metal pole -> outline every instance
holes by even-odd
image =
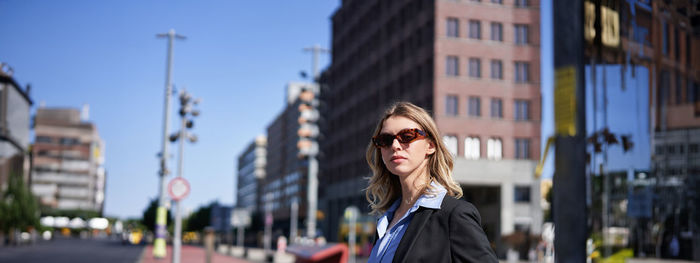
[[[319,53],[328,53],[331,51],[330,50],[320,47],[317,43],[316,45],[302,49],[305,51],[311,52],[312,54],[312,81],[316,81],[316,80],[318,76],[318,63]]]
[[[295,240],[297,236],[297,231],[298,225],[297,227],[298,209],[298,203],[295,199],[291,205],[290,228],[290,233],[289,244],[294,244]]]
[[[264,250],[266,255],[270,254],[271,246],[271,229],[273,221],[272,214],[272,208],[271,206],[272,204],[268,202],[266,205],[265,219],[264,238]]]
[[[165,181],[169,172],[167,169],[168,147],[169,112],[170,106],[169,104],[172,91],[172,86],[171,82],[172,78],[173,46],[173,41],[175,37],[183,39],[185,38],[176,34],[174,29],[170,29],[169,33],[163,34],[158,34],[157,37],[168,37],[168,50],[166,74],[166,81],[164,105],[163,132],[160,166],[159,195],[159,199],[156,217],[156,229],[153,253],[153,256],[157,258],[164,258],[166,255],[166,248],[165,239],[167,232],[166,228],[167,220],[167,211],[165,207],[166,201],[166,185]]]
[[[356,249],[356,231],[357,219],[359,215],[359,210],[356,206],[351,206],[345,209],[345,213],[349,223],[348,241],[349,245],[349,258],[348,263],[356,263],[356,257],[355,253]]]
[[[180,200],[176,200],[176,213],[174,234],[173,245],[173,263],[180,263],[181,255],[181,229],[182,221],[180,205]],[[184,143],[186,138],[186,120],[185,115],[181,115],[181,124],[180,131],[178,136],[179,144],[178,173],[177,178],[182,177],[183,173]],[[184,89],[181,93],[181,96],[184,96],[185,92]],[[180,105],[184,108],[187,105]]]
[[[317,201],[318,195],[317,197],[318,179],[317,174],[318,166],[318,162],[315,156],[310,155],[308,163],[308,187],[307,191],[308,197],[308,203],[307,226],[307,237],[311,238],[315,238],[316,234],[316,219]]]
[[[308,173],[307,196],[308,200],[307,223],[307,237],[311,238],[315,238],[316,232],[316,216],[318,196],[317,193],[318,189],[318,162],[315,155],[308,155]],[[312,46],[314,47],[304,48],[304,51],[310,51],[312,54],[312,67],[313,81],[315,82],[318,78],[318,54],[322,52],[329,52],[329,50],[322,48],[318,45]]]
[[[575,102],[575,107],[570,116],[555,121],[555,125],[570,126],[566,123],[573,123],[575,129],[569,129],[568,133],[558,132],[556,139],[556,147],[555,172],[553,182],[553,217],[555,225],[555,234],[554,245],[556,262],[586,262],[587,221],[586,200],[586,176],[585,172],[586,148],[586,126],[584,64],[584,34],[583,25],[584,19],[583,0],[573,0],[569,1],[552,1],[555,76],[562,75],[555,79],[555,93],[572,88],[575,97],[571,101],[562,96],[558,102],[562,105],[555,105],[555,110],[560,106],[571,106],[570,102]],[[565,112],[555,112],[555,120],[557,115]]]
[[[237,243],[239,247],[244,247],[244,227],[242,226],[238,226],[237,237]]]

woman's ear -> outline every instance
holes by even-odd
[[[436,150],[435,143],[431,141],[430,140],[428,144],[427,155],[431,155],[435,153]]]

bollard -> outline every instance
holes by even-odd
[[[214,245],[215,237],[213,228],[209,226],[205,228],[205,235],[204,239],[205,247],[205,262],[207,263],[211,263],[212,261],[212,256],[214,249]]]

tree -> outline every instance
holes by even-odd
[[[8,187],[5,192],[0,193],[0,232],[8,234],[12,240],[12,233],[16,230],[25,231],[39,226],[39,206],[36,198],[25,184],[21,175],[11,174],[8,179]]]
[[[201,207],[187,219],[186,230],[189,231],[202,231],[205,227],[210,225],[211,217],[211,212],[212,204]]]
[[[158,206],[158,198],[153,198],[150,202],[148,207],[144,210],[142,220],[141,218],[141,223],[149,230],[153,232],[155,232],[155,227],[156,213]],[[168,209],[166,218],[167,220],[167,225],[171,225],[173,221],[172,216],[169,210]]]

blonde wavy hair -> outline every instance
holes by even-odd
[[[423,109],[409,102],[398,102],[388,107],[376,126],[373,136],[378,136],[383,127],[384,121],[391,117],[398,116],[407,118],[418,124],[423,131],[427,133],[427,139],[431,141],[435,147],[436,152],[430,155],[427,166],[429,171],[429,179],[424,190],[424,194],[429,194],[434,190],[430,185],[431,182],[436,182],[446,188],[447,194],[456,198],[461,198],[463,193],[459,184],[452,178],[453,162],[452,156],[442,141],[434,121],[430,115]],[[366,199],[370,204],[373,214],[383,214],[401,194],[401,186],[398,177],[390,172],[386,167],[382,159],[381,153],[381,149],[375,146],[370,139],[366,152],[366,159],[372,171],[373,175],[369,179],[369,185],[365,190]]]

